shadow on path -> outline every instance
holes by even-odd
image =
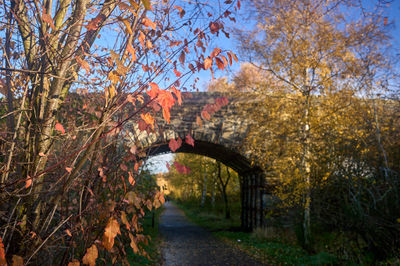
[[[180,265],[231,265],[263,265],[246,254],[229,246],[223,242],[217,239],[210,233],[204,229],[188,221],[183,212],[183,211],[170,202],[164,204],[165,209],[160,219],[159,230],[164,240],[162,251],[165,266]]]

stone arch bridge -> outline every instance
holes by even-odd
[[[168,144],[170,139],[180,137],[183,141],[186,135],[190,134],[195,141],[194,147],[183,142],[182,146],[174,152],[181,152],[198,154],[213,158],[223,163],[238,172],[241,178],[241,220],[242,228],[246,230],[250,230],[264,225],[264,217],[263,196],[266,192],[266,182],[263,171],[257,166],[252,166],[249,160],[250,153],[245,149],[243,144],[251,122],[243,118],[243,101],[249,101],[249,97],[236,97],[234,98],[227,96],[229,103],[213,114],[209,120],[202,120],[202,124],[201,128],[195,121],[207,104],[214,104],[217,98],[224,97],[221,93],[199,92],[195,92],[189,97],[184,97],[183,102],[181,106],[175,105],[171,110],[171,120],[170,124],[165,123],[161,117],[156,121],[161,129],[155,133],[147,134],[147,131],[140,131],[137,124],[131,124],[128,134],[127,141],[134,142],[138,148],[146,152],[147,156],[153,156],[171,152]]]

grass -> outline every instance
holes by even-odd
[[[275,232],[257,232],[251,233],[241,232],[236,229],[240,226],[239,214],[232,213],[235,218],[229,220],[225,219],[222,213],[216,213],[208,208],[202,210],[197,206],[180,202],[176,204],[182,208],[188,218],[195,223],[211,231],[214,235],[230,245],[247,253],[267,265],[338,265],[337,261],[334,256],[324,252],[319,253],[315,255],[308,255],[290,236],[286,236],[281,233]]]
[[[152,212],[147,213],[144,219],[143,226],[144,230],[143,234],[150,236],[151,238],[147,245],[140,243],[139,246],[143,248],[147,255],[148,256],[137,255],[139,254],[134,254],[133,250],[129,246],[129,242],[126,249],[127,253],[127,258],[130,265],[161,265],[161,260],[160,247],[161,239],[159,235],[158,224],[159,226],[159,218],[164,208],[162,207],[154,211],[154,228],[152,225]]]

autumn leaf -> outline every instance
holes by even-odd
[[[157,24],[153,22],[153,21],[146,17],[144,18],[143,18],[142,22],[144,26],[152,28],[154,30],[156,30]]]
[[[148,90],[147,93],[151,98],[152,99],[156,97],[157,97],[157,94],[158,96],[160,90],[157,84],[153,82],[151,82],[148,84],[151,88],[149,92]]]
[[[210,68],[211,66],[213,61],[212,58],[208,57],[207,57],[204,62],[204,69],[206,70]]]
[[[196,119],[196,123],[201,129],[202,125],[202,120],[199,115],[198,117],[197,115]]]
[[[70,262],[69,262],[67,266],[80,266],[80,262],[76,259],[74,259]]]
[[[182,51],[180,55],[179,60],[182,65],[185,63],[185,57],[186,55],[184,51]]]
[[[119,17],[117,17],[118,20],[122,22],[125,26],[126,28],[126,32],[130,35],[134,34],[133,33],[129,20],[125,18]]]
[[[140,42],[142,47],[145,48],[145,43],[144,45],[145,37],[145,36],[143,32],[139,31],[139,37],[138,38]]]
[[[25,188],[27,188],[31,186],[32,184],[32,179],[29,175],[25,181]]]
[[[182,141],[178,136],[178,139],[177,140],[173,139],[172,138],[169,142],[169,148],[172,149],[170,150],[174,152],[181,147]]]
[[[65,170],[69,173],[71,173],[73,168],[69,167],[65,167]]]
[[[149,0],[141,0],[146,10],[152,10],[151,1]]]
[[[173,86],[172,85],[172,90],[175,95],[177,98],[178,104],[180,105],[182,104],[182,100],[181,91],[175,88],[177,87]]]
[[[206,120],[210,120],[211,116],[210,115],[207,111],[203,110],[201,113],[202,118]]]
[[[98,250],[95,244],[94,244],[89,248],[87,249],[86,253],[83,258],[82,261],[83,264],[86,264],[90,266],[95,266],[97,257],[98,257]]]
[[[191,137],[192,136],[188,134],[185,139],[185,142],[190,145],[194,147],[194,139]]]
[[[129,179],[128,180],[131,185],[134,186],[135,182],[135,180],[132,173],[130,172],[128,172],[129,176]]]
[[[228,52],[228,56],[231,54],[233,58],[236,62],[238,62],[238,58],[237,58],[236,54],[231,51],[230,52],[229,54]]]
[[[121,220],[124,225],[125,223],[125,225],[128,231],[129,230],[130,230],[131,227],[127,218],[127,216],[125,212],[123,211],[121,211]]]
[[[159,93],[157,100],[160,105],[163,109],[163,116],[165,120],[169,123],[170,123],[170,108],[174,105],[175,101],[175,100],[171,92],[164,90],[160,90]]]
[[[0,236],[0,265],[7,265],[7,263],[5,257],[5,252],[4,245],[2,241],[2,239]]]
[[[174,5],[173,7],[177,9],[179,12],[180,18],[181,18],[185,15],[185,11],[182,7]]]
[[[47,14],[43,8],[42,20],[46,23],[48,23],[53,30],[56,30],[55,26],[53,22],[53,20],[50,14]]]
[[[68,236],[72,237],[71,231],[68,229],[65,230],[65,231]]]
[[[142,112],[141,117],[145,122],[147,124],[151,126],[152,128],[153,130],[154,128],[154,118],[150,115],[152,114],[148,113],[143,114]]]
[[[110,217],[107,224],[103,237],[103,241],[102,242],[105,248],[110,251],[112,248],[114,244],[114,240],[117,234],[121,234],[119,224],[117,220],[113,217]]]
[[[90,67],[89,63],[78,56],[76,57],[75,57],[77,64],[86,71],[86,74],[89,74],[90,72]]]
[[[135,254],[137,254],[139,250],[138,249],[134,236],[130,233],[129,232],[129,236],[130,240],[131,240],[130,245],[133,250]]]
[[[214,48],[213,52],[211,53],[211,57],[216,57],[217,56],[222,52],[220,48]]]
[[[177,77],[181,77],[182,73],[181,75],[181,71],[180,73],[177,69],[172,70],[174,71],[174,73]]]
[[[121,170],[125,172],[128,171],[128,167],[123,163],[121,163],[120,166]]]
[[[222,60],[218,57],[215,57],[216,62],[217,66],[220,70],[224,70],[224,64]]]
[[[136,51],[134,47],[133,47],[131,43],[128,43],[127,45],[127,49],[128,53],[130,53],[132,58],[132,62],[136,61],[137,57],[136,56]]]
[[[64,128],[61,124],[57,122],[55,125],[55,130],[56,130],[62,133],[63,134],[65,134],[65,132]]]

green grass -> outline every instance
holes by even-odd
[[[323,252],[313,255],[308,255],[300,246],[295,243],[290,243],[282,239],[272,239],[258,238],[255,234],[229,230],[240,226],[239,214],[233,213],[234,219],[228,220],[224,218],[222,213],[216,213],[208,208],[203,210],[193,204],[175,203],[183,210],[188,218],[195,223],[211,231],[217,237],[221,239],[230,245],[247,253],[262,262],[268,265],[337,265],[335,257],[327,253]]]
[[[152,213],[147,213],[145,217],[143,222],[144,234],[148,235],[152,238],[146,246],[142,242],[138,245],[144,249],[148,256],[142,256],[134,253],[132,249],[127,242],[127,248],[125,249],[127,252],[127,258],[130,265],[160,265],[161,263],[160,245],[161,241],[158,228],[159,222],[159,218],[164,208],[162,207],[154,211],[155,219],[154,227],[152,227]]]

